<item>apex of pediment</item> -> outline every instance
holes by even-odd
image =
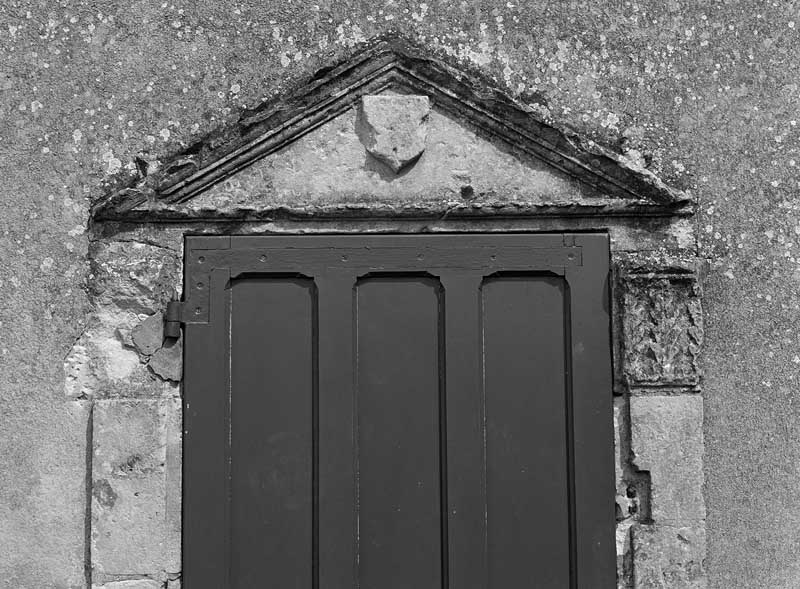
[[[295,207],[344,215],[377,202],[401,207],[404,198],[420,211],[444,207],[453,214],[483,214],[513,210],[525,214],[609,214],[690,215],[696,205],[690,195],[669,187],[650,171],[621,155],[573,132],[556,128],[539,119],[533,111],[505,94],[479,73],[448,63],[400,37],[378,39],[347,60],[322,69],[288,93],[243,114],[235,125],[203,140],[158,166],[140,166],[141,176],[125,188],[108,195],[94,205],[92,215],[95,220],[192,217],[210,206],[237,218],[268,215],[268,211]]]

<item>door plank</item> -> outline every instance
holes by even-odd
[[[440,287],[433,278],[400,275],[363,279],[357,286],[357,387],[359,511],[359,586],[365,589],[443,589],[443,566],[442,469],[441,444],[443,421],[442,416]]]
[[[309,589],[312,585],[314,542],[313,456],[315,443],[313,426],[316,407],[313,360],[315,354],[312,335],[315,301],[313,283],[310,279],[277,277],[268,274],[233,281],[231,293],[231,531],[232,588],[247,589],[264,584],[264,571],[269,571],[270,583],[284,588]]]
[[[564,301],[565,285],[563,279],[549,276],[524,275],[490,278],[483,285],[486,414],[489,578],[491,587],[536,587],[540,589],[564,589],[570,586],[569,484],[567,455],[566,366]]]

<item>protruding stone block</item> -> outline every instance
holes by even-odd
[[[701,304],[697,285],[691,277],[683,276],[678,279],[659,275],[653,276],[635,276],[625,283],[624,302],[624,374],[630,386],[650,386],[697,385],[699,380],[698,354],[702,344],[703,330]]]
[[[169,341],[152,356],[148,365],[155,374],[165,379],[176,382],[180,381],[182,377],[182,339],[173,341]]]
[[[707,585],[704,562],[706,551],[705,530],[701,525],[692,527],[633,526],[632,530],[634,569],[634,589],[705,589]]]
[[[654,395],[631,396],[630,403],[632,447],[635,465],[638,469],[651,472],[651,517],[657,525],[678,526],[692,525],[705,520],[705,510],[703,494],[703,401],[701,396],[689,395],[658,396]]]
[[[180,401],[176,399],[139,401],[121,400],[100,401],[95,405],[93,425],[92,556],[93,572],[100,575],[136,575],[153,577],[167,573],[178,573],[180,568]]]
[[[132,332],[132,340],[135,346],[140,353],[147,356],[153,355],[162,345],[164,337],[164,326],[163,315],[160,311],[148,317],[134,328]]]
[[[430,111],[430,105],[428,96],[384,95],[362,97],[362,120],[361,139],[369,153],[386,164],[396,173],[417,159],[425,149],[427,138],[427,122]]]

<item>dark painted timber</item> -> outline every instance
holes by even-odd
[[[612,399],[608,289],[608,237],[600,234],[188,237],[186,246],[185,333],[184,581],[187,589],[240,589],[262,586],[305,589],[498,589],[512,586],[545,589],[611,589],[615,585]]]

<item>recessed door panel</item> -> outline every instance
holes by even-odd
[[[567,452],[567,409],[565,329],[565,287],[563,278],[531,275],[489,278],[483,285],[483,334],[486,423],[489,577],[491,587],[526,586],[541,589],[561,589],[569,586],[570,555],[569,536],[569,490]]]
[[[357,348],[358,503],[359,509],[359,582],[364,589],[442,589],[442,552],[441,477],[442,401],[440,356],[441,350],[439,284],[431,278],[399,275],[369,278],[359,281],[356,292]]]
[[[314,374],[314,286],[311,279],[248,277],[233,281],[231,288],[230,368],[231,372],[230,402],[231,586],[236,589],[247,589],[264,585],[265,573],[272,583],[283,588],[311,588],[314,535],[314,413],[315,397]]]

